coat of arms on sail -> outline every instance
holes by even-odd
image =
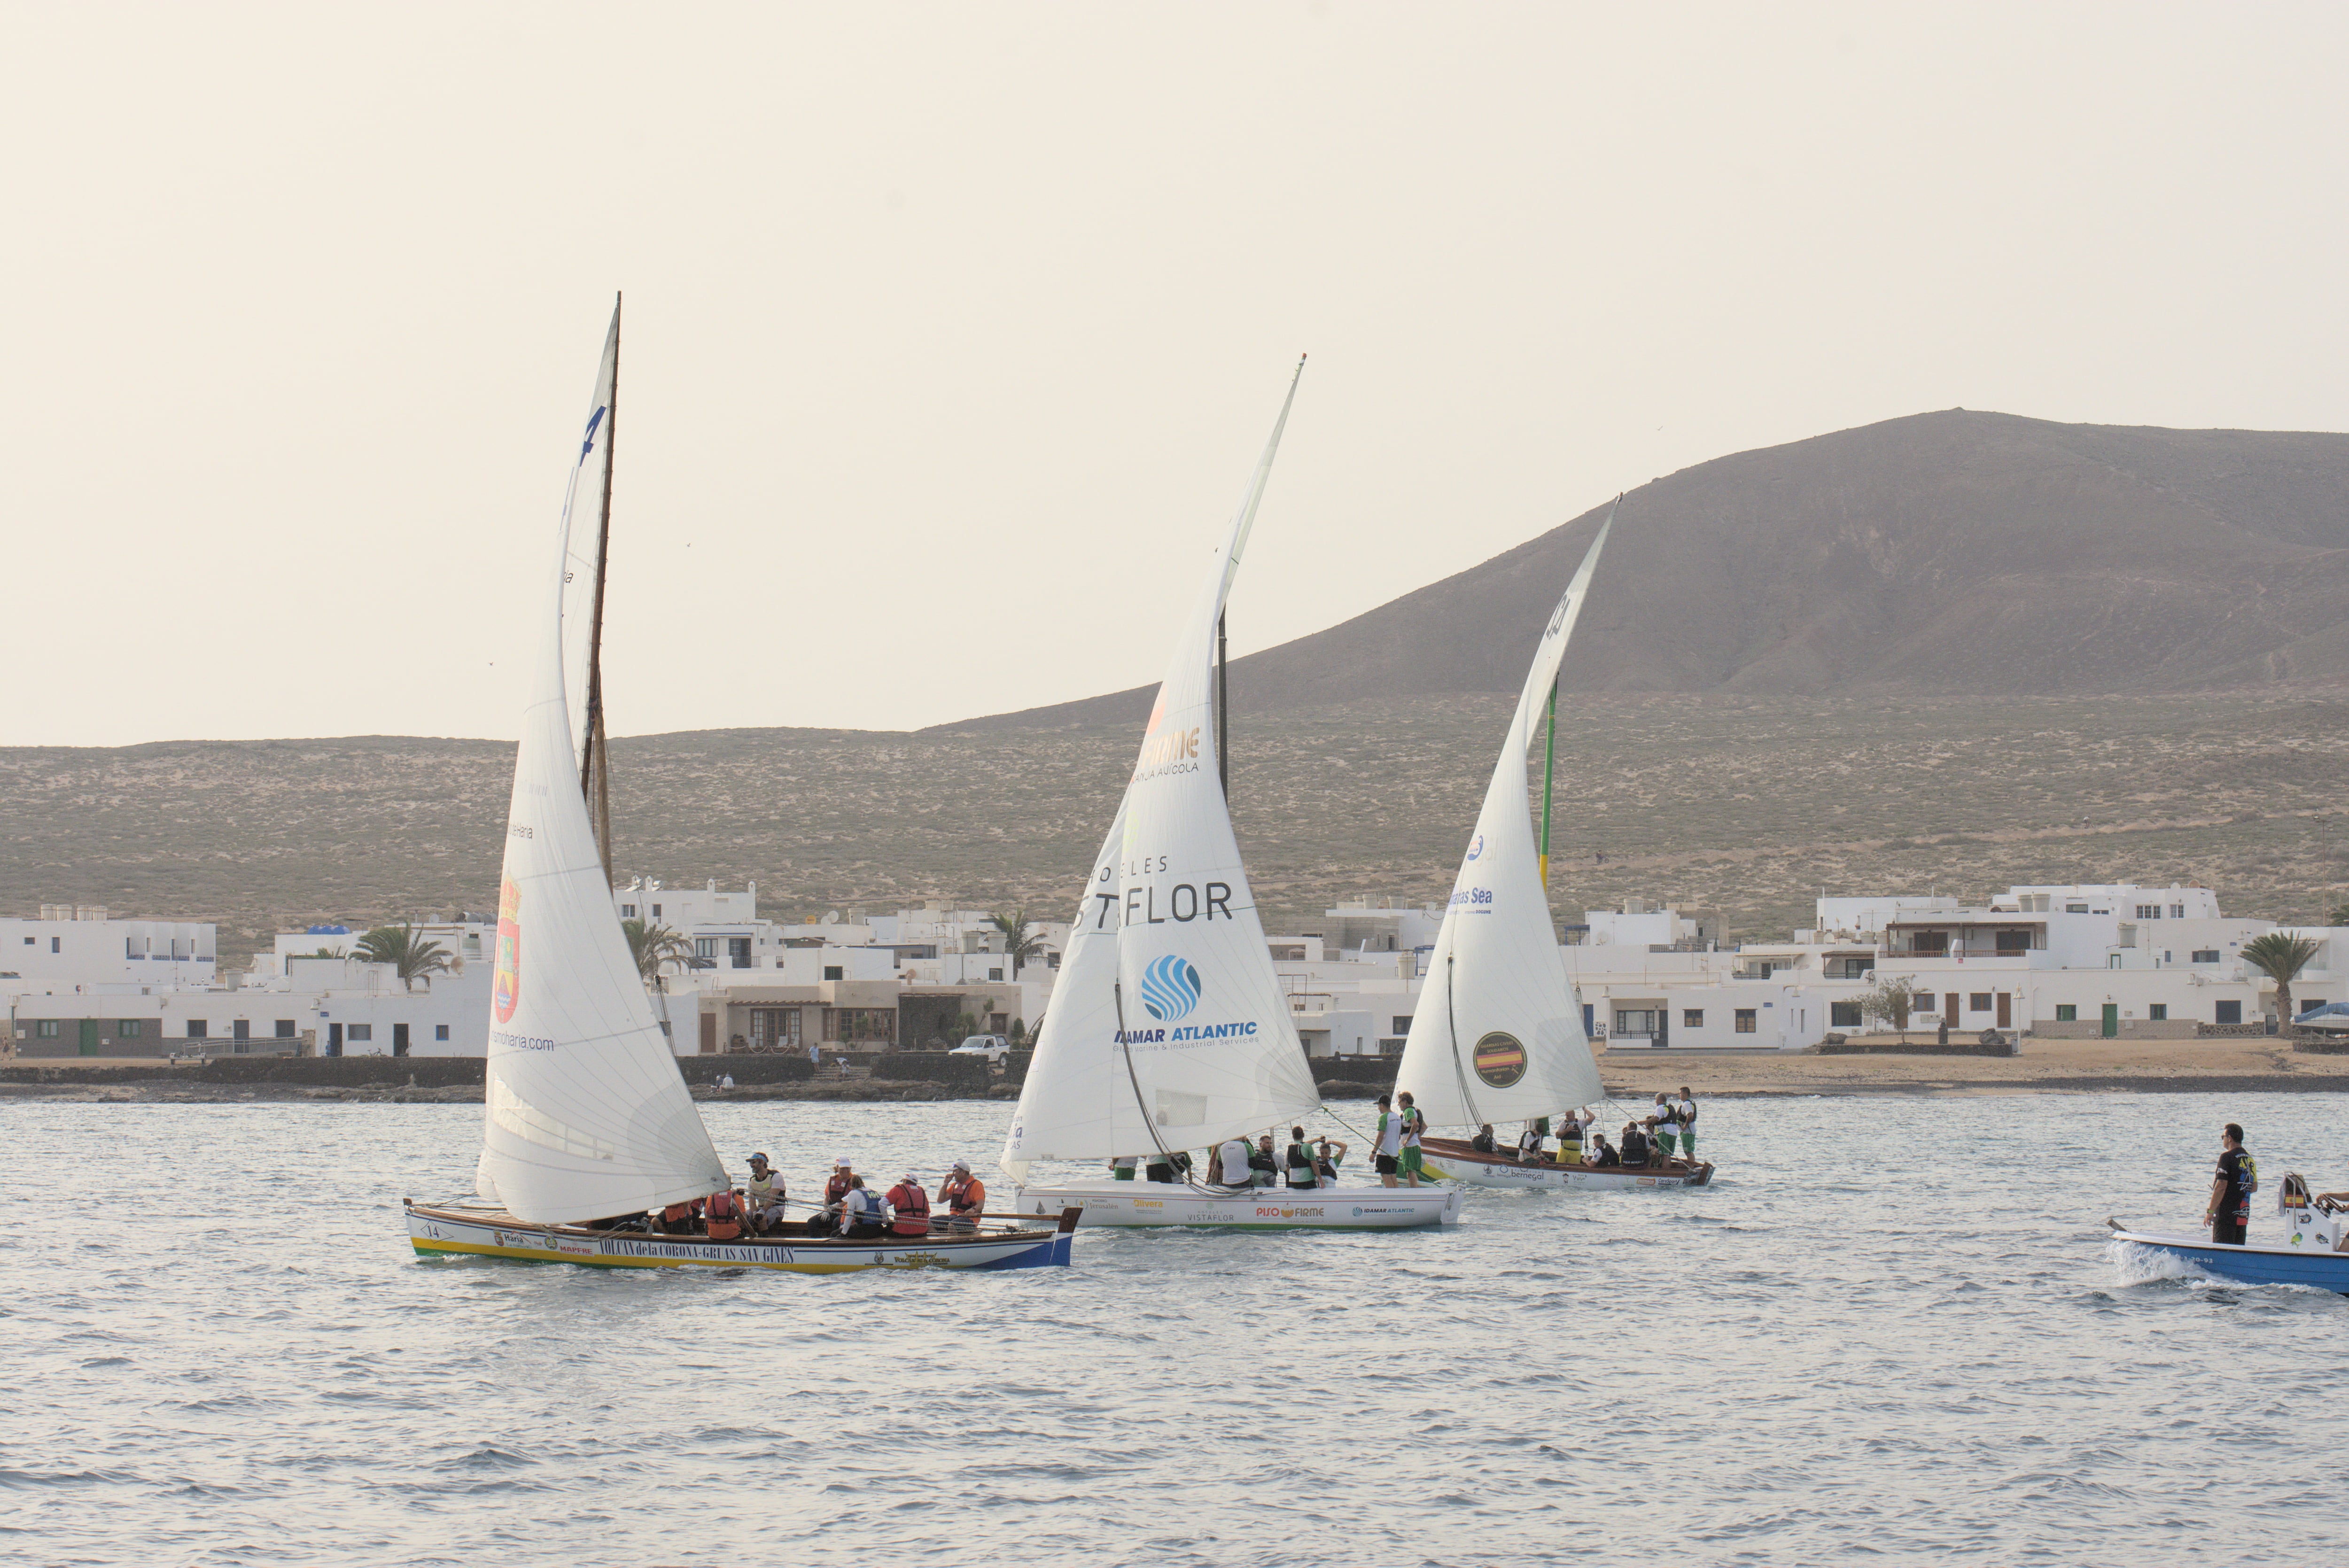
[[[1474,1066],[1478,1078],[1493,1088],[1509,1088],[1523,1078],[1527,1064],[1527,1055],[1520,1041],[1505,1032],[1494,1031],[1479,1039],[1474,1052]]]
[[[502,1024],[511,1021],[519,1001],[519,913],[520,892],[515,882],[506,878],[502,885],[496,941],[496,954],[493,985],[493,1003],[496,1020]]]

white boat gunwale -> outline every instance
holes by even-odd
[[[1344,1186],[1307,1189],[1279,1187],[1219,1189],[1200,1184],[1118,1181],[1112,1178],[1078,1178],[1017,1188],[1015,1202],[1037,1213],[1050,1212],[1052,1205],[1081,1205],[1081,1225],[1137,1229],[1178,1229],[1255,1232],[1418,1229],[1457,1223],[1461,1216],[1460,1188],[1431,1183],[1419,1187]]]

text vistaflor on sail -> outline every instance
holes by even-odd
[[[1506,1121],[1527,1122],[1605,1100],[1605,1094],[1555,931],[1528,808],[1526,762],[1537,713],[1547,699],[1554,720],[1557,673],[1615,517],[1613,506],[1552,615],[1537,646],[1432,951],[1398,1071],[1397,1092],[1409,1091],[1433,1127],[1474,1127]],[[1521,1161],[1508,1144],[1487,1155],[1462,1139],[1426,1138],[1423,1156],[1428,1171],[1480,1185],[1560,1188],[1639,1188],[1705,1184],[1713,1168],[1674,1161],[1653,1168],[1595,1168],[1544,1156]]]
[[[598,661],[621,322],[616,302],[590,410],[572,469],[557,536],[558,561],[518,749],[502,876],[481,1155],[473,1196],[428,1204],[404,1202],[410,1242],[419,1254],[468,1253],[616,1267],[708,1266],[819,1273],[880,1267],[1006,1268],[1067,1264],[1076,1216],[1064,1213],[1057,1226],[860,1241],[653,1233],[647,1215],[732,1189],[661,1028],[619,923],[609,878]],[[594,536],[574,522],[581,497],[600,499]]]
[[[1022,1212],[1048,1215],[1081,1203],[1084,1226],[1203,1226],[1241,1229],[1395,1228],[1457,1220],[1457,1188],[1207,1186],[1203,1155],[1188,1181],[1144,1181],[1030,1176],[1035,1162],[1099,1162],[1129,1156],[1164,1165],[1164,1155],[1274,1130],[1284,1147],[1289,1127],[1317,1114],[1320,1099],[1276,975],[1231,825],[1218,767],[1210,673],[1219,621],[1296,393],[1296,377],[1160,686],[1131,779],[1086,884],[1001,1159]]]

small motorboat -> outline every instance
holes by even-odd
[[[2133,1231],[2108,1218],[2116,1241],[2185,1264],[2210,1277],[2245,1284],[2309,1285],[2349,1295],[2349,1212],[2332,1202],[2312,1201],[2304,1179],[2296,1173],[2285,1176],[2278,1210],[2286,1228],[2280,1243],[2214,1243],[2206,1234]]]
[[[965,1234],[893,1235],[869,1240],[803,1237],[750,1237],[718,1242],[706,1237],[523,1222],[492,1202],[461,1199],[429,1206],[403,1200],[412,1246],[419,1255],[468,1254],[608,1267],[688,1267],[745,1268],[810,1274],[829,1274],[871,1269],[1004,1269],[1068,1265],[1080,1211],[1064,1209],[1050,1227],[1010,1226]]]
[[[1519,1161],[1512,1149],[1487,1153],[1476,1150],[1467,1140],[1431,1137],[1423,1140],[1423,1158],[1428,1175],[1490,1186],[1583,1191],[1630,1190],[1707,1186],[1715,1170],[1710,1162],[1692,1162],[1675,1158],[1652,1166],[1599,1168],[1578,1164],[1560,1164],[1548,1160]]]

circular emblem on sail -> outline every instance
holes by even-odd
[[[495,1018],[502,1024],[511,1021],[519,1001],[519,910],[520,895],[518,887],[510,878],[502,882],[500,901],[493,985],[493,1005]]]
[[[1527,1063],[1526,1050],[1516,1038],[1504,1032],[1495,1031],[1484,1036],[1475,1045],[1473,1059],[1475,1074],[1485,1084],[1495,1088],[1511,1088],[1523,1078]]]
[[[1179,954],[1167,954],[1152,962],[1143,972],[1141,992],[1143,1004],[1151,1016],[1163,1022],[1180,1019],[1195,1008],[1201,994],[1202,981],[1197,968]]]
[[[1485,846],[1484,835],[1477,833],[1464,859],[1474,861],[1480,857]]]

